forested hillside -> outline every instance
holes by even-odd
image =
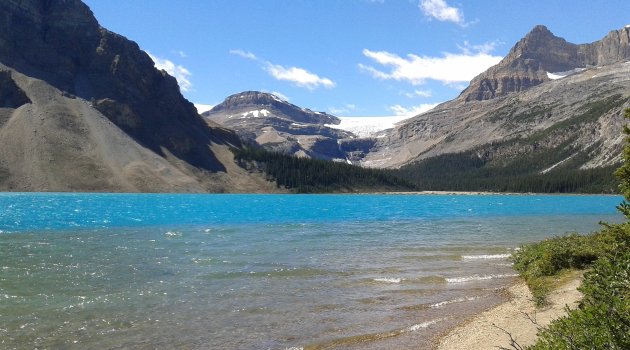
[[[235,158],[240,166],[255,171],[263,171],[270,180],[275,180],[278,187],[285,188],[298,193],[331,192],[363,192],[394,191],[415,191],[419,188],[412,183],[397,176],[397,171],[365,168],[344,163],[322,160],[298,157],[268,151],[258,148],[247,147],[243,149],[234,149]]]
[[[530,158],[531,163],[520,160],[512,163],[505,167],[493,166],[486,160],[477,156],[473,151],[470,152],[444,155],[428,159],[402,168],[395,174],[413,183],[422,190],[451,191],[529,192],[542,193],[618,193],[618,182],[613,174],[616,167],[612,166],[582,170],[568,167],[558,167],[543,173],[534,166],[537,161],[535,155]]]

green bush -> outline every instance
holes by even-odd
[[[534,277],[551,276],[566,268],[576,268],[581,269],[592,263],[601,253],[601,248],[597,239],[593,236],[587,236],[576,234],[570,234],[570,235],[552,238],[536,243],[523,246],[514,256],[515,268],[520,272],[524,272],[526,275]]]
[[[539,338],[537,343],[528,349],[536,350],[541,349],[630,349],[630,251],[612,252],[596,262],[591,270],[585,274],[583,283],[580,289],[585,295],[578,309],[569,311],[567,316],[555,321],[547,328],[539,332]]]
[[[600,234],[588,235],[571,234],[569,235],[547,239],[537,243],[524,245],[513,256],[514,267],[525,280],[533,295],[537,305],[542,307],[546,302],[546,297],[550,289],[551,279],[547,277],[555,276],[565,269],[583,269],[593,263],[607,248]]]

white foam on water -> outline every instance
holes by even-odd
[[[456,299],[450,300],[449,300],[436,303],[429,306],[431,308],[440,308],[446,305],[457,303],[459,303],[469,301],[473,301],[477,299],[479,299],[479,297],[464,297]]]
[[[285,350],[304,350],[304,347],[287,347],[289,348],[285,348]]]
[[[502,278],[515,277],[519,275],[517,274],[495,274],[491,275],[481,275],[483,276],[478,275],[466,276],[462,277],[446,278],[447,283],[462,283],[474,281],[490,280],[493,279]]]
[[[409,332],[413,332],[418,331],[418,330],[427,328],[432,325],[438,322],[437,320],[432,320],[430,321],[429,321],[417,324],[411,326],[406,329]]]
[[[498,259],[503,259],[508,258],[512,255],[508,253],[504,254],[490,254],[470,255],[463,255],[462,258],[464,260],[477,260]]]
[[[164,235],[168,236],[169,237],[177,237],[182,236],[182,233],[180,232],[167,231]]]
[[[373,280],[376,282],[395,283],[400,283],[405,279],[399,278],[375,278]]]

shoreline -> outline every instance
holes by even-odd
[[[621,196],[621,194],[601,193],[556,193],[522,192],[497,192],[475,191],[417,191],[395,192],[372,192],[358,193],[356,194],[379,195],[439,195],[472,196],[538,196],[542,195],[557,196]]]
[[[483,349],[510,348],[510,334],[521,347],[533,345],[537,339],[537,330],[539,326],[546,327],[553,320],[566,315],[565,304],[574,310],[583,296],[577,289],[581,284],[583,271],[574,271],[568,276],[558,281],[558,285],[548,296],[549,305],[539,309],[535,307],[531,293],[522,278],[508,287],[507,291],[510,295],[508,301],[472,316],[435,338],[433,349],[438,350]],[[537,322],[538,326],[533,323],[528,316]]]

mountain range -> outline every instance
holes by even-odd
[[[274,192],[279,190],[256,160],[246,164],[233,158],[245,145],[293,156],[339,161],[375,168],[399,169],[409,179],[420,176],[459,181],[463,177],[500,173],[512,177],[567,171],[577,172],[595,169],[607,169],[621,161],[623,112],[630,104],[630,27],[614,30],[600,40],[589,44],[573,44],[552,34],[545,26],[537,26],[518,42],[500,63],[477,76],[458,97],[384,131],[367,137],[345,129],[341,118],[294,105],[270,93],[251,91],[234,94],[201,116],[181,94],[175,78],[156,68],[153,61],[137,44],[100,26],[89,8],[80,1],[8,0],[0,2],[0,166],[0,190],[18,191],[205,192]]]
[[[399,167],[421,160],[446,154],[474,151],[481,158],[498,162],[516,161],[521,157],[530,157],[532,152],[546,150],[555,154],[567,154],[555,163],[540,161],[537,170],[542,172],[549,167],[580,158],[570,166],[582,169],[614,164],[620,160],[622,144],[623,109],[629,106],[630,88],[630,27],[612,31],[601,40],[590,44],[575,45],[555,36],[545,26],[537,26],[517,43],[502,61],[473,79],[470,85],[455,99],[439,105],[431,111],[405,121],[390,131],[386,137],[380,138],[362,162],[368,166]]]
[[[500,167],[537,154],[547,153],[557,155],[541,159],[533,170],[542,173],[557,167],[587,169],[610,166],[620,161],[623,138],[620,132],[623,124],[622,111],[629,105],[630,89],[630,27],[614,30],[600,40],[589,44],[573,44],[552,34],[545,26],[538,25],[516,44],[501,62],[474,78],[466,89],[455,99],[441,104],[430,111],[398,123],[394,128],[366,137],[349,133],[331,133],[326,124],[339,124],[332,115],[326,123],[317,122],[307,127],[290,114],[271,113],[266,117],[252,118],[248,111],[265,111],[269,100],[279,104],[286,103],[267,95],[267,101],[257,101],[248,97],[259,93],[248,92],[234,95],[205,115],[211,120],[235,130],[246,139],[272,150],[293,154],[328,159],[334,158],[364,166],[382,168],[398,168],[419,163],[427,159],[450,154],[468,153],[477,155],[484,163]],[[311,148],[316,142],[299,142],[305,139],[298,125],[309,130],[307,140],[319,140],[327,145],[326,152],[314,152]],[[277,128],[276,114],[286,121]],[[248,100],[245,108],[233,100]],[[292,105],[287,110],[305,111]]]

